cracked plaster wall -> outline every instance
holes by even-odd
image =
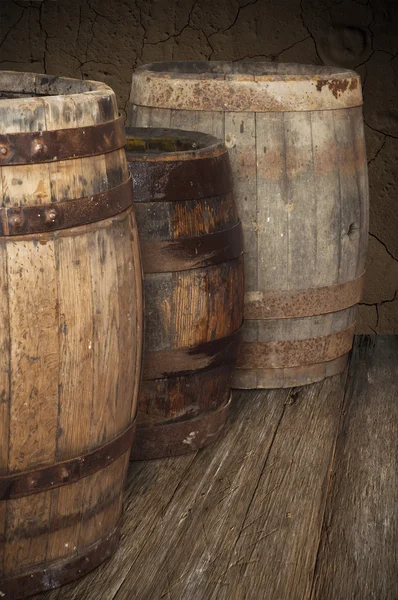
[[[117,94],[120,109],[126,112],[132,71],[137,65],[156,60],[208,59],[236,61],[244,59],[333,64],[356,69],[362,76],[364,92],[364,116],[368,153],[371,202],[367,284],[358,319],[358,331],[364,333],[398,333],[398,202],[397,198],[398,160],[398,2],[389,0],[118,0],[105,2],[100,0],[0,0],[0,68],[41,72],[102,80],[114,88]]]

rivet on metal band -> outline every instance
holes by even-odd
[[[151,351],[147,351],[144,357],[143,374],[143,380],[149,380],[166,377],[172,375],[182,375],[198,371],[204,369],[218,366],[229,363],[235,360],[238,354],[241,335],[241,328],[227,336],[191,347],[175,348],[163,350]]]
[[[52,204],[15,207],[0,207],[0,236],[11,236],[35,233],[43,233],[70,228],[102,220],[117,215],[131,206],[133,198],[130,178],[119,186],[100,193],[85,197],[69,200],[62,200]]]
[[[126,141],[122,116],[114,120],[95,125],[49,131],[42,131],[4,134],[0,134],[0,166],[11,165],[17,165],[59,161],[92,156],[107,153],[124,147]]]
[[[350,307],[358,303],[362,296],[365,273],[362,273],[358,278],[329,286],[298,290],[276,290],[265,292],[249,292],[245,294],[245,318],[253,320],[263,320],[308,317],[336,312]]]
[[[0,477],[0,501],[27,496],[70,484],[86,477],[111,464],[131,447],[135,432],[136,422],[134,421],[125,431],[113,440],[89,453],[61,462],[46,466],[30,471],[26,471]]]
[[[214,233],[174,240],[141,239],[142,260],[144,273],[168,272],[194,269],[217,264],[238,258],[243,252],[243,241],[241,224],[239,221],[234,227]]]

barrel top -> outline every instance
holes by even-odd
[[[126,154],[129,162],[140,162],[144,160],[152,162],[179,161],[184,161],[216,157],[227,152],[226,148],[223,142],[211,135],[203,133],[176,129],[162,128],[126,128]]]
[[[8,71],[0,71],[0,128],[3,134],[28,132],[37,130],[42,131],[84,126],[110,121],[118,118],[117,105],[114,92],[110,87],[101,82],[61,77],[44,74]]]
[[[138,105],[161,108],[189,110],[232,111],[250,111],[257,112],[322,110],[348,108],[362,105],[362,94],[360,76],[356,72],[331,66],[268,62],[236,62],[214,61],[202,62],[186,61],[184,62],[156,62],[139,67],[133,75],[131,102]]]

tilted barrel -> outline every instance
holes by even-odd
[[[208,135],[182,131],[143,128],[127,130],[126,154],[132,178],[144,273],[145,331],[143,374],[138,410],[136,439],[131,456],[137,460],[185,453],[199,448],[215,440],[222,430],[230,406],[230,386],[237,353],[243,316],[243,250],[240,226],[232,193],[232,184],[228,155],[224,144]]]
[[[246,283],[244,340],[237,364],[234,386],[244,388],[293,386],[309,383],[339,372],[344,368],[352,342],[355,325],[356,306],[361,296],[364,274],[368,224],[368,195],[367,166],[362,117],[362,95],[359,75],[351,71],[330,67],[275,63],[177,62],[173,63],[155,63],[137,68],[132,81],[130,123],[135,126],[181,127],[205,132],[223,139],[229,148],[238,210],[244,230]]]
[[[141,270],[129,175],[124,151],[125,135],[112,90],[105,84],[25,73],[0,72],[0,302],[0,596],[5,600],[21,598],[65,583],[93,569],[114,551],[118,542],[124,480],[134,432],[142,347],[142,309]]]

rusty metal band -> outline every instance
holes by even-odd
[[[237,368],[245,369],[268,368],[282,368],[309,365],[335,359],[351,350],[355,328],[355,322],[346,329],[326,336],[300,340],[290,340],[270,342],[242,342],[237,362]]]
[[[243,237],[241,224],[239,221],[235,226],[229,229],[209,234],[193,237],[182,238],[174,240],[141,239],[141,250],[143,269],[144,274],[188,270],[195,269],[218,264],[235,259],[243,254]]]
[[[123,148],[126,142],[124,128],[123,117],[102,123],[97,125],[66,129],[18,133],[0,134],[0,166],[15,165],[60,161],[103,154]]]
[[[89,453],[61,462],[39,468],[34,470],[17,473],[0,477],[0,501],[28,496],[70,484],[89,476],[111,464],[131,447],[135,432],[136,422],[134,421],[123,433],[106,444]]]
[[[180,455],[195,451],[212,443],[220,436],[228,416],[231,404],[231,395],[226,404],[216,410],[200,415],[195,418],[161,425],[137,427],[136,441],[132,449],[130,460],[143,460]]]
[[[38,593],[58,587],[82,577],[97,567],[115,552],[119,544],[121,532],[120,523],[112,532],[89,547],[84,553],[65,560],[49,564],[47,568],[30,571],[18,576],[2,579],[0,579],[0,590],[5,600],[19,600]]]
[[[235,361],[239,350],[241,335],[241,327],[230,335],[191,347],[174,348],[154,351],[147,351],[144,356],[143,373],[143,380],[147,381],[177,375],[183,375],[223,365]]]
[[[11,236],[38,233],[44,233],[71,228],[103,220],[117,215],[131,206],[133,200],[130,177],[122,184],[103,192],[89,196],[70,200],[65,199],[52,204],[15,207],[0,207],[0,236]]]
[[[221,195],[228,193],[233,189],[231,169],[228,154],[226,150],[216,156],[186,160],[141,161],[133,160],[132,153],[126,153],[129,170],[133,181],[134,197],[134,202],[151,202],[191,200]]]
[[[249,292],[245,294],[245,319],[262,320],[307,317],[325,314],[346,309],[358,303],[362,296],[365,272],[355,279],[329,286],[298,290],[277,290],[266,292]]]
[[[349,352],[333,360],[301,366],[282,368],[259,368],[255,369],[245,368],[235,369],[233,376],[232,387],[240,389],[274,389],[287,388],[307,385],[341,373],[343,372],[348,362]]]

